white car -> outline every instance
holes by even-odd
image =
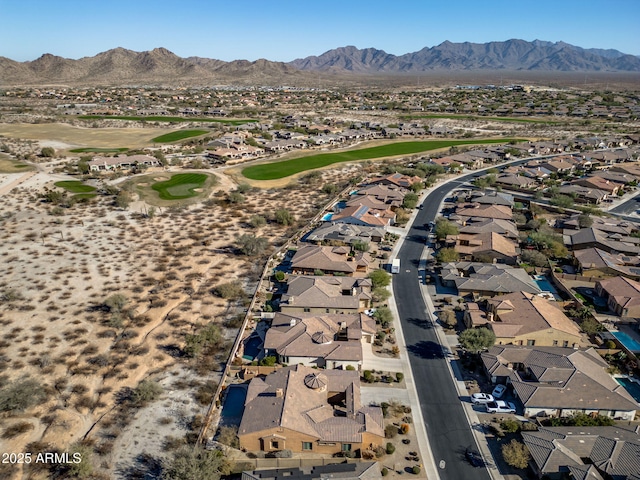
[[[498,384],[494,389],[492,392],[493,397],[497,399],[503,398],[502,397],[506,391],[506,386],[502,384]]]
[[[481,393],[475,393],[471,395],[471,402],[474,404],[485,404],[490,402],[494,402],[494,398],[491,394]]]
[[[512,413],[512,414],[516,413],[516,409],[514,404],[510,402],[501,401],[500,399],[495,401],[491,402],[485,404],[486,410],[489,413]]]

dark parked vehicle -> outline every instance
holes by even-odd
[[[474,467],[484,467],[484,462],[481,456],[478,452],[469,447],[465,450],[465,457],[468,462]]]

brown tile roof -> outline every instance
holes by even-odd
[[[483,218],[488,218],[508,220],[512,220],[512,212],[510,207],[502,205],[491,205],[469,204],[465,204],[457,207],[455,214],[460,217]]]
[[[358,254],[349,258],[350,248],[342,247],[320,246],[309,245],[299,248],[292,258],[291,263],[293,269],[319,270],[331,272],[338,271],[336,272],[352,273],[356,271],[358,266],[368,266],[371,261],[368,253]]]
[[[319,276],[300,276],[290,276],[287,282],[287,292],[281,297],[281,304],[303,308],[358,309],[361,300],[371,300],[371,280],[366,278]],[[349,295],[344,294],[349,291]]]
[[[522,364],[527,374],[521,374],[522,370],[510,370],[509,374],[511,382],[519,398],[527,408],[635,411],[639,406],[625,389],[614,380],[606,371],[608,365],[592,348],[585,350],[577,350],[553,347],[522,347],[506,345],[493,347],[482,356],[483,362],[488,369],[497,370],[496,362],[506,365]]]
[[[550,328],[576,336],[578,341],[581,335],[578,326],[561,311],[553,302],[533,294],[522,292],[516,292],[488,300],[488,308],[496,314],[496,321],[489,323],[497,337],[505,338],[517,336],[532,332],[542,331]]]
[[[602,280],[597,282],[610,296],[614,298],[617,304],[624,308],[640,305],[640,283],[625,277],[620,276]]]
[[[359,372],[344,370],[319,370],[298,365],[281,369],[263,378],[253,378],[249,385],[243,417],[238,432],[240,436],[280,427],[302,433],[323,441],[358,443],[362,441],[362,433],[367,432],[380,437],[381,442],[384,438],[382,412],[379,407],[362,407],[360,400]],[[328,395],[340,392],[345,393],[346,413],[336,411],[328,402]],[[314,375],[323,375],[326,388],[309,388],[307,378]]]

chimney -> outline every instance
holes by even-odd
[[[489,322],[493,322],[494,320],[494,314],[491,312],[487,312],[487,319]]]
[[[275,391],[275,393],[276,397],[280,398],[283,397],[283,389],[281,388],[277,388]]]

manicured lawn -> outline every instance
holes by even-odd
[[[324,153],[271,163],[267,163],[248,167],[242,170],[242,174],[247,178],[254,180],[271,180],[283,178],[297,173],[330,165],[336,163],[361,160],[381,158],[400,155],[408,155],[454,146],[484,144],[501,144],[522,140],[514,139],[499,139],[483,140],[476,139],[472,140],[440,140],[397,142],[379,146],[347,151],[336,153]]]
[[[96,188],[92,186],[83,184],[81,181],[60,181],[55,183],[55,186],[60,187],[66,190],[71,193],[91,193],[96,191]]]
[[[199,122],[222,123],[232,125],[234,126],[249,123],[257,122],[257,119],[233,119],[193,118],[177,117],[155,116],[110,116],[88,115],[78,116],[81,119],[106,119],[123,120],[136,121],[159,122],[168,122],[172,123],[183,122]]]
[[[190,198],[199,194],[194,189],[202,188],[208,177],[206,174],[190,173],[178,174],[174,175],[168,180],[156,183],[151,186],[152,189],[158,192],[160,198],[164,200],[174,200]]]
[[[475,116],[471,115],[447,114],[433,114],[429,115],[418,115],[414,116],[410,115],[401,117],[406,120],[430,118],[431,119],[454,119],[477,120],[486,120],[508,122],[531,123],[537,123],[554,125],[566,123],[567,122],[553,121],[537,118],[504,117]]]
[[[120,153],[125,152],[129,150],[128,148],[99,148],[88,147],[84,148],[73,149],[69,152],[76,153]]]
[[[156,137],[152,139],[153,142],[160,143],[168,143],[177,141],[209,133],[209,131],[203,130],[179,130],[174,132],[173,132]]]

